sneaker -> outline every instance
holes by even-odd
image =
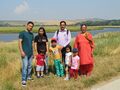
[[[48,74],[49,73],[47,69],[45,73]]]
[[[42,78],[45,76],[41,75],[41,79]]]
[[[66,81],[70,79],[67,77],[63,79],[66,80]]]
[[[29,80],[33,81],[34,79],[30,77],[28,77],[27,80]]]
[[[22,86],[26,86],[26,81],[22,81]]]
[[[37,76],[37,78],[40,78],[42,76]]]

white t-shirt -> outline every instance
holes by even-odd
[[[68,52],[70,53],[66,53],[65,56],[65,64],[68,65],[69,65],[70,60],[70,56],[72,56],[72,52]]]

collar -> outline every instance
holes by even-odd
[[[66,32],[67,31],[66,27],[64,30],[59,29],[60,32]]]
[[[29,30],[25,29],[26,32],[31,33],[33,32],[31,31],[27,31]]]
[[[26,32],[29,32],[27,31],[29,30],[25,29]]]

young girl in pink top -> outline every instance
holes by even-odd
[[[75,80],[76,78],[77,80],[79,67],[80,63],[79,65],[80,61],[80,57],[78,55],[78,49],[77,48],[73,48],[73,52],[72,50],[73,54],[71,62],[70,73],[70,77],[72,78],[73,76]]]

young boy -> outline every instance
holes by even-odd
[[[76,80],[78,76],[78,72],[80,63],[80,57],[78,55],[78,49],[77,48],[73,48],[73,52],[72,50],[73,54],[71,63],[70,72],[70,77],[74,77],[75,81]]]
[[[57,40],[54,38],[52,38],[51,41],[51,47],[49,48],[50,56],[52,55],[54,60],[55,69],[56,73],[56,75],[60,77],[63,76],[64,76],[64,69],[62,64],[61,63],[61,48],[58,44],[57,46]]]
[[[44,66],[45,62],[45,56],[43,51],[40,51],[38,55],[36,57],[36,66],[37,64],[36,68],[37,74],[37,78],[43,77]]]

